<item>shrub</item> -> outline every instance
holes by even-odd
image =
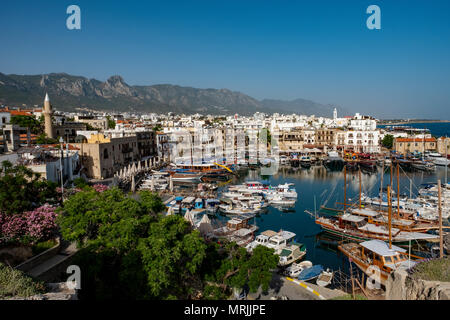
[[[6,299],[17,296],[25,298],[31,296],[43,293],[45,292],[45,286],[43,283],[34,281],[33,279],[27,276],[22,272],[0,263],[0,299]]]
[[[57,215],[54,207],[48,206],[43,206],[32,211],[29,211],[22,214],[8,215],[0,213],[0,244],[12,243],[33,244],[37,242],[50,239],[55,233],[57,229],[56,219]]]

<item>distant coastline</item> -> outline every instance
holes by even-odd
[[[419,119],[415,120],[380,120],[378,124],[381,125],[401,125],[410,124],[429,123],[450,123],[450,120],[422,120]]]

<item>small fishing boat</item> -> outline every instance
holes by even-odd
[[[302,259],[306,254],[306,248],[303,244],[293,243],[292,244],[286,247],[281,251],[278,265],[282,267],[287,266],[297,261]]]
[[[329,269],[327,267],[327,270],[322,271],[322,272],[319,276],[316,281],[316,284],[319,286],[324,287],[328,286],[331,282],[333,278],[334,273]]]
[[[323,269],[322,265],[316,265],[302,271],[299,275],[298,278],[298,280],[303,281],[308,281],[316,279],[322,273],[324,269]]]

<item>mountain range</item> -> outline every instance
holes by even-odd
[[[292,113],[331,117],[334,105],[325,105],[308,100],[300,99],[289,101],[267,99],[258,100],[242,93],[223,89],[202,89],[165,84],[146,86],[129,86],[121,76],[112,76],[104,82],[79,76],[75,76],[64,73],[55,73],[40,75],[7,75],[0,73],[0,104],[12,106],[21,106],[25,105],[29,107],[43,104],[44,96],[48,92],[54,109],[64,111],[72,111],[76,108],[123,112],[127,111],[164,113],[171,112],[182,114],[192,114],[196,113],[217,115],[230,114],[250,115],[256,112],[273,113]],[[341,108],[337,107],[340,114],[346,111]]]

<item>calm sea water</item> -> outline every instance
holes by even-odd
[[[268,212],[254,219],[261,232],[269,229],[274,231],[285,230],[295,232],[297,236],[297,242],[304,243],[307,248],[307,255],[305,259],[311,261],[315,264],[321,264],[334,270],[348,271],[347,259],[337,250],[336,246],[330,243],[328,238],[315,223],[313,218],[304,211],[308,210],[314,212],[315,205],[314,198],[316,198],[316,208],[319,209],[320,205],[326,205],[327,207],[342,208],[344,193],[344,172],[329,172],[322,166],[304,169],[281,168],[275,176],[261,176],[258,170],[249,170],[248,174],[232,183],[255,180],[275,185],[286,183],[293,183],[299,195],[295,208],[292,212],[283,212],[275,208],[269,207]],[[400,183],[400,194],[410,194],[410,185],[412,194],[416,195],[421,183],[435,183],[438,178],[445,182],[446,173],[444,168],[437,168],[436,172],[431,174],[422,172],[401,172]],[[373,196],[377,196],[381,180],[381,167],[377,173],[370,174],[362,173],[362,189],[364,193]],[[358,172],[353,173],[347,173],[347,198],[357,202],[359,195],[359,181]],[[385,188],[390,182],[389,170],[386,170],[383,180]],[[396,177],[394,173],[394,185],[396,190]]]
[[[449,136],[450,138],[450,123],[412,123],[414,124],[403,125],[406,126],[421,129],[429,129],[431,134],[438,137],[445,136]],[[384,128],[386,126],[379,126],[380,128]]]

